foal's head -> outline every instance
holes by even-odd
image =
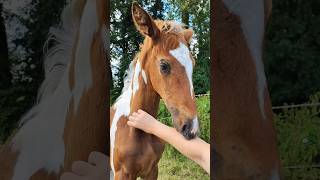
[[[151,16],[136,3],[133,3],[132,8],[132,15],[136,27],[145,38],[144,42],[141,48],[141,52],[139,56],[139,60],[147,78],[149,85],[156,92],[160,95],[173,117],[175,127],[185,138],[190,139],[194,138],[198,134],[199,125],[197,115],[195,98],[193,89],[192,76],[194,64],[194,60],[189,50],[188,42],[190,41],[193,33],[191,29],[185,29],[183,25],[170,21],[153,20]]]

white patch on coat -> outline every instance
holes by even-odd
[[[145,84],[147,84],[147,77],[145,71],[142,69],[141,73]]]
[[[263,38],[265,29],[264,14],[264,0],[223,0],[224,3],[229,10],[236,15],[240,17],[241,23],[241,27],[244,33],[247,43],[249,49],[253,58],[256,67],[257,81],[257,86],[260,110],[262,114],[263,118],[265,118],[264,103],[265,98],[264,94],[266,87],[266,79],[264,71],[264,67],[262,59],[262,52]]]
[[[94,37],[95,33],[98,32],[99,25],[98,20],[97,9],[95,1],[88,0],[84,9],[84,12],[82,16],[81,21],[79,33],[79,40],[78,45],[76,51],[75,60],[76,58],[75,65],[75,86],[74,91],[75,107],[75,111],[76,111],[80,101],[80,99],[88,88],[92,85],[92,81],[91,60],[90,62],[91,56],[91,47]]]
[[[139,61],[140,60],[137,60],[134,72],[134,75],[132,83],[133,95],[134,96],[136,92],[139,88],[139,77],[141,70],[141,65]]]
[[[192,80],[193,66],[193,62],[191,58],[190,57],[190,52],[187,46],[184,44],[180,42],[179,46],[177,49],[169,51],[172,56],[176,58],[185,69],[189,82],[191,96],[193,97],[193,84]]]
[[[192,128],[191,133],[193,133],[194,134],[199,132],[199,122],[197,117],[195,117],[192,122]]]
[[[116,111],[115,112],[110,129],[110,151],[111,149],[110,159],[111,167],[114,174],[115,174],[114,164],[113,160],[115,143],[115,137],[117,130],[117,124],[121,116],[129,116],[130,112],[130,107],[131,99],[133,91],[132,89],[133,75],[133,62],[130,63],[129,69],[126,74],[127,74],[125,79],[124,81],[124,85],[121,96],[118,98],[112,108]]]
[[[65,152],[63,136],[65,121],[68,110],[69,102],[71,98],[71,94],[68,83],[68,77],[67,75],[63,77],[60,85],[52,96],[47,98],[46,101],[39,104],[39,111],[36,116],[26,122],[14,137],[13,142],[12,150],[19,153],[17,159],[12,180],[29,179],[37,170],[43,169],[50,174],[51,173],[57,173],[60,171],[60,167],[64,165],[64,160]]]
[[[97,26],[97,18],[95,1],[88,1],[84,9],[80,28],[79,43],[76,54],[75,65],[75,70],[76,84],[73,92],[71,91],[69,83],[69,76],[70,62],[73,46],[76,41],[76,31],[78,28],[76,24],[72,23],[72,8],[70,4],[64,9],[62,16],[62,29],[55,28],[51,29],[51,36],[48,38],[56,41],[57,45],[51,49],[44,61],[45,71],[45,79],[40,88],[37,99],[37,104],[22,118],[21,122],[22,126],[13,139],[12,150],[18,153],[16,163],[14,169],[12,180],[16,180],[29,179],[36,172],[42,169],[49,174],[53,173],[58,174],[60,169],[64,165],[65,151],[63,135],[66,117],[69,110],[69,105],[73,95],[76,97],[76,107],[84,91],[91,85],[92,78],[90,62],[90,50],[92,39]]]
[[[110,179],[108,180],[114,180],[114,176],[113,171],[110,171],[110,176],[109,177]]]

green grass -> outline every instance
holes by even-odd
[[[278,139],[278,146],[280,153],[281,160],[283,168],[282,172],[285,179],[295,180],[302,179],[310,180],[319,179],[320,175],[320,168],[305,167],[305,166],[318,165],[320,164],[320,106],[316,106],[312,107],[286,109],[275,112],[275,123]],[[200,180],[205,180],[210,179],[208,174],[199,166],[182,155],[171,146],[167,144],[162,157],[159,163],[159,180]],[[208,95],[207,96],[197,98],[197,107],[199,114],[201,134],[200,137],[210,143],[210,103]],[[166,124],[172,126],[172,120],[169,113],[163,103],[161,103],[158,116],[161,121]],[[320,102],[320,92],[310,98],[310,103],[316,103]],[[303,168],[287,168],[292,166],[304,166]],[[1,142],[0,144],[0,151],[1,149]]]
[[[171,146],[172,145],[167,144],[165,150],[159,163],[159,173],[158,180],[182,180],[186,179],[191,180],[209,180],[210,176],[198,165],[181,154]],[[201,132],[200,137],[207,142],[210,142],[210,105],[209,96],[197,97],[197,110],[199,114],[200,126],[200,130]],[[158,117],[160,121],[172,127],[172,120],[168,111],[161,101]]]
[[[284,109],[276,114],[275,115],[275,120],[278,139],[278,147],[280,152],[280,156],[283,168],[283,174],[285,179],[296,180],[301,179],[312,180],[319,179],[320,175],[320,168],[312,167],[310,165],[320,165],[320,106],[315,106],[311,107],[307,107],[288,109]],[[310,102],[311,104],[320,102],[320,93],[310,97]]]
[[[172,150],[170,146],[171,145],[167,145],[164,153],[159,163],[159,180],[182,180],[186,179],[191,180],[209,180],[210,176],[198,165],[197,164],[181,155],[177,155],[176,157],[173,157],[169,154]]]

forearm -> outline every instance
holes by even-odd
[[[210,145],[199,138],[196,138],[192,140],[187,140],[179,133],[173,128],[167,126],[163,124],[159,123],[157,129],[156,127],[153,133],[153,134],[159,137],[173,146],[180,152],[190,159],[194,161],[207,171],[209,174],[210,170]]]

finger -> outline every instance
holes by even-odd
[[[99,167],[103,169],[107,169],[108,167],[108,160],[106,155],[102,153],[98,152],[91,152],[88,159],[88,162]]]
[[[140,109],[139,108],[138,113],[145,113],[145,111],[144,111]]]
[[[84,180],[84,178],[73,173],[67,172],[65,174],[64,172],[60,178],[60,180]]]
[[[135,123],[132,121],[127,121],[127,125],[132,126],[130,127],[135,127]]]
[[[131,116],[130,115],[128,119],[130,120],[128,121],[135,121],[137,119],[135,117]]]
[[[131,116],[135,116],[133,117],[140,115],[136,112],[133,112]]]
[[[72,166],[72,171],[78,175],[83,176],[90,174],[90,172],[92,172],[94,168],[94,166],[86,162],[82,161],[77,161],[73,163]]]

